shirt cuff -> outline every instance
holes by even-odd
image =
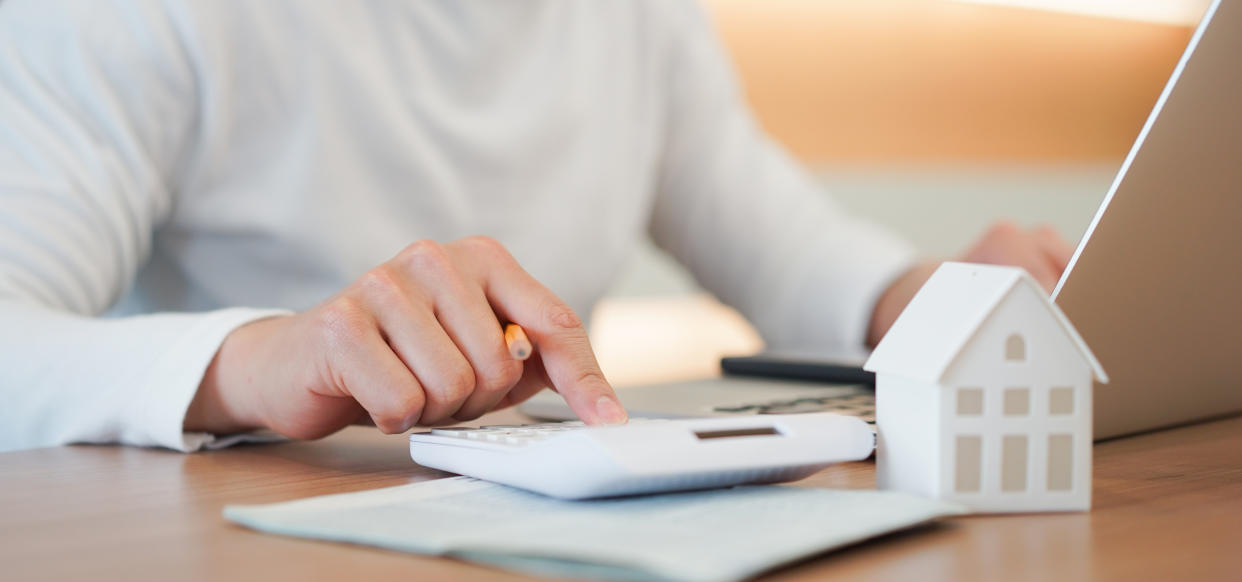
[[[183,430],[185,414],[199,386],[207,368],[227,335],[242,325],[264,318],[290,314],[287,310],[240,308],[229,308],[208,313],[165,349],[148,374],[144,394],[146,402],[139,423],[149,432],[144,441],[160,446],[183,452],[220,448],[243,442],[271,442],[282,438],[273,433],[261,432],[221,436],[200,432],[187,432]]]

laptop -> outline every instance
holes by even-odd
[[[1215,1],[1208,9],[1052,295],[1107,370],[1112,382],[1094,389],[1094,434],[1098,440],[1234,414],[1242,411],[1242,0]],[[621,401],[634,417],[718,416],[834,410],[873,419],[874,401],[870,385],[841,385],[729,376],[618,390]],[[558,395],[548,390],[523,404],[520,410],[539,419],[565,419],[574,417]]]

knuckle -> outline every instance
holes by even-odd
[[[479,372],[477,380],[477,390],[490,394],[507,392],[513,388],[520,379],[524,368],[523,364],[516,360],[506,358],[499,362],[486,372]]]
[[[387,434],[393,434],[405,431],[411,423],[411,419],[419,418],[425,401],[420,390],[408,390],[399,395],[394,396],[382,410],[372,413],[372,417],[378,427]]]
[[[318,311],[316,319],[317,326],[325,335],[327,340],[332,344],[354,344],[363,338],[368,328],[368,320],[367,313],[364,307],[351,297],[346,296],[337,298]]]
[[[608,386],[607,380],[599,369],[588,369],[578,373],[575,379],[575,386],[584,386],[599,385]]]
[[[491,237],[483,235],[474,235],[460,240],[463,246],[476,252],[495,256],[508,255],[507,249],[498,241]]]
[[[400,418],[392,414],[386,413],[372,413],[372,419],[376,427],[382,432],[386,434],[396,434],[402,430]]]
[[[461,240],[456,243],[461,251],[473,258],[495,267],[510,268],[518,266],[516,261],[504,245],[495,239],[482,235],[475,235]]]
[[[438,252],[441,248],[439,243],[431,239],[421,239],[413,242],[406,246],[400,253],[404,255],[414,255]]]
[[[450,376],[446,385],[447,396],[451,402],[459,402],[465,400],[473,390],[476,382],[475,374],[468,367],[464,367]]]
[[[1015,222],[1009,219],[1002,219],[993,224],[988,231],[989,237],[1006,238],[1012,238],[1021,235],[1021,227]]]
[[[566,303],[558,301],[548,303],[544,310],[544,319],[556,328],[563,330],[572,330],[581,329],[583,324],[580,318]]]
[[[399,295],[400,283],[396,273],[386,265],[382,265],[363,274],[359,279],[357,284],[361,292],[366,296],[371,298],[385,300]]]
[[[403,421],[398,417],[390,415],[373,415],[373,421],[378,429],[385,434],[397,434],[403,432],[407,428],[403,425]]]
[[[429,399],[441,406],[447,406],[464,401],[474,389],[476,379],[474,374],[469,367],[463,365],[446,375],[437,385],[435,390],[430,391]]]
[[[445,249],[438,243],[429,239],[424,239],[415,242],[406,247],[398,256],[400,261],[403,266],[416,272],[423,271],[442,272],[451,268],[451,261]]]

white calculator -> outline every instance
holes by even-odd
[[[866,459],[874,449],[875,436],[868,424],[859,418],[827,413],[681,419],[634,419],[621,426],[585,426],[580,422],[498,426],[438,428],[410,435],[411,458],[422,465],[566,499],[581,499],[730,486],[746,483],[768,483],[798,480],[832,463]]]

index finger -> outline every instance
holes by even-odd
[[[551,382],[577,416],[589,424],[618,424],[627,421],[627,415],[599,367],[581,320],[571,308],[519,266],[505,251],[502,256],[496,256],[480,276],[485,280],[484,290],[489,301],[501,316],[522,326],[530,338]]]

